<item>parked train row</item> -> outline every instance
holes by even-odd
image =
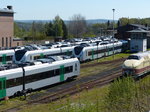
[[[118,53],[123,51],[123,50],[127,48],[127,41],[116,41],[113,46],[113,43],[106,43],[106,40],[105,42],[101,42],[97,45],[94,43],[80,43],[80,45],[72,46],[68,47],[64,47],[48,49],[42,49],[36,50],[22,49],[10,50],[6,50],[0,51],[0,60],[1,64],[5,64],[9,62],[12,62],[12,60],[16,63],[20,63],[24,62],[31,61],[41,58],[48,57],[48,56],[61,55],[65,55],[73,57],[77,57],[81,62],[102,57],[104,56],[108,56],[113,54],[113,50],[114,48],[114,53]],[[24,47],[27,48],[29,47]]]
[[[11,68],[4,70],[0,71],[0,99],[1,99],[7,96],[17,95],[22,95],[25,91],[30,92],[30,90],[34,90],[40,88],[67,80],[68,79],[74,78],[80,74],[80,63],[77,58],[74,58],[70,59],[66,59],[57,61],[47,62],[49,63],[34,64],[32,63],[31,65],[23,67]]]
[[[93,46],[85,46],[87,47],[81,46],[76,46],[73,51],[73,56],[78,58],[81,62],[89,60],[91,60],[107,56],[118,53],[120,53],[125,50],[127,49],[127,42],[125,41],[119,41],[117,42],[108,44]]]
[[[73,57],[77,57],[81,62],[89,60],[95,59],[106,56],[112,55],[114,50],[114,54],[122,52],[123,50],[127,48],[127,46],[126,48],[127,42],[125,41],[119,41],[113,44],[112,43],[110,44],[94,46],[84,46],[82,45],[74,47],[55,48],[55,49],[38,50],[31,51],[21,50],[16,51],[13,57],[13,62],[16,63],[21,63],[33,61],[40,58],[48,58],[49,56],[58,55],[67,55]]]

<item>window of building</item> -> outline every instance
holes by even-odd
[[[6,47],[8,47],[8,38],[6,36]]]
[[[19,46],[19,42],[17,42],[17,46]]]
[[[4,37],[2,37],[2,47],[4,47]]]
[[[9,40],[10,44],[9,46],[11,47],[11,43],[12,45],[11,41],[12,43],[11,38],[10,36],[10,42]]]

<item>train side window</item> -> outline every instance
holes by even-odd
[[[6,81],[4,79],[3,84],[3,89],[7,88],[6,87]]]
[[[2,57],[0,57],[0,62],[2,62]]]
[[[55,76],[59,75],[60,74],[60,70],[58,69],[56,69],[55,72]]]
[[[50,77],[53,77],[54,75],[54,70],[49,71],[50,73]]]

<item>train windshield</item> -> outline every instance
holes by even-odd
[[[140,60],[140,57],[135,55],[132,55],[127,58],[128,60],[132,59],[136,60]]]
[[[74,51],[76,55],[79,55],[83,49],[85,47],[81,46],[78,46],[74,48]]]
[[[15,52],[15,59],[18,61],[20,61],[24,55],[27,51],[25,50],[19,50]]]

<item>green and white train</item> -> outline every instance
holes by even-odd
[[[0,53],[0,65],[7,64],[5,63],[12,62],[13,56],[15,52],[14,50],[1,50]]]
[[[74,57],[76,57],[82,62],[90,60],[93,60],[99,58],[108,56],[113,55],[113,51],[114,53],[114,54],[123,52],[125,50],[129,48],[127,46],[128,42],[126,41],[117,41],[119,42],[115,42],[113,45],[113,43],[109,43],[104,45],[92,46],[85,46],[87,47],[82,46],[78,46],[74,47],[73,54]]]
[[[0,71],[0,99],[2,99],[6,97],[7,95],[8,97],[10,96],[17,95],[15,96],[23,95],[24,91],[29,92],[31,91],[29,90],[34,90],[51,85],[57,83],[65,81],[68,79],[71,79],[77,77],[80,73],[80,63],[77,58],[72,58],[70,59],[66,59],[49,63],[44,63],[33,65],[22,67],[15,68],[11,69],[8,69]]]
[[[19,50],[16,50],[13,56],[13,62],[17,64],[20,63],[30,62],[33,61],[37,59],[46,58],[49,56],[58,56],[63,55],[72,56],[72,52],[74,48],[75,47],[64,47],[62,48],[56,48],[50,49],[38,50],[28,51],[23,49]]]

